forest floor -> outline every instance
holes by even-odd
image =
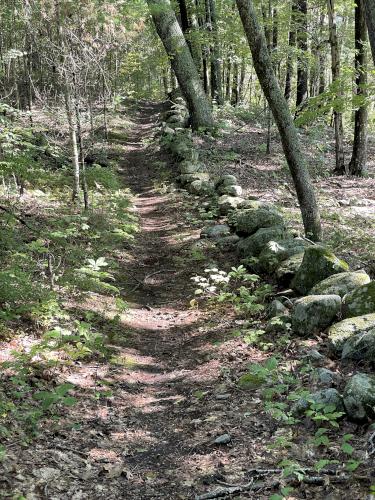
[[[199,240],[200,228],[206,223],[199,219],[200,201],[170,186],[168,160],[158,149],[153,137],[159,108],[145,102],[131,109],[132,126],[117,143],[116,155],[120,155],[120,171],[125,186],[129,186],[134,194],[135,213],[139,215],[141,229],[121,265],[121,275],[129,308],[121,315],[110,361],[78,361],[66,367],[58,376],[59,380],[74,383],[78,403],[62,410],[57,418],[45,419],[36,438],[28,444],[16,441],[7,446],[7,456],[0,464],[0,484],[5,498],[25,499],[189,499],[220,487],[248,484],[248,489],[234,494],[235,498],[267,499],[287,484],[277,468],[281,460],[287,459],[304,467],[312,467],[320,457],[320,451],[308,441],[314,436],[314,425],[305,421],[293,427],[282,424],[266,413],[258,390],[242,390],[237,381],[251,363],[260,363],[274,354],[282,358],[287,370],[293,373],[306,352],[317,345],[321,338],[289,340],[285,343],[272,342],[271,352],[244,340],[239,331],[249,329],[249,322],[228,307],[191,308],[195,285],[190,279],[195,275],[204,275],[204,269],[212,263],[228,271],[235,262],[230,254],[221,254],[213,247]],[[368,434],[367,428],[343,422],[338,434],[353,433],[357,456],[363,463],[352,478],[326,475],[314,484],[293,481],[294,491],[284,495],[289,498],[339,499],[344,495],[352,500],[364,498],[374,480],[372,459],[365,459]],[[96,312],[105,323],[113,318],[112,303],[103,296],[95,295],[78,305],[83,310]],[[330,448],[329,458],[343,460],[339,438]],[[327,359],[325,367],[336,368],[335,362]],[[306,378],[306,373],[301,372],[300,379]],[[256,321],[251,327],[260,328]]]

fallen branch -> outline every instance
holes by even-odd
[[[28,225],[28,223],[23,219],[12,212],[13,211],[8,208],[3,206],[0,206],[0,210],[9,214],[13,217],[23,225],[30,229],[30,230],[35,231],[35,229]]]

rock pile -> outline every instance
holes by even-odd
[[[178,98],[173,106],[164,116],[162,127],[162,144],[175,158],[178,170],[177,180],[184,189],[197,196],[209,197],[216,205],[221,216],[226,218],[225,222],[210,225],[202,230],[201,238],[210,238],[223,251],[235,251],[244,262],[250,262],[255,271],[271,274],[279,285],[288,286],[295,292],[295,296],[286,303],[274,300],[269,309],[269,318],[273,318],[266,329],[271,332],[276,323],[275,332],[291,327],[293,333],[299,336],[309,336],[327,329],[328,339],[332,354],[346,360],[375,362],[375,284],[365,271],[351,271],[347,263],[340,259],[324,246],[315,244],[291,231],[279,209],[275,206],[244,197],[242,188],[234,175],[224,175],[213,179],[199,160],[199,154],[194,146],[191,131],[186,128],[188,114],[182,99]],[[375,417],[375,376],[358,373],[349,379],[342,395],[332,388],[319,391],[314,396],[317,401],[336,401],[339,408],[347,413],[350,418],[357,421]],[[321,385],[329,386],[336,376],[323,372],[321,367],[319,378],[324,378]]]

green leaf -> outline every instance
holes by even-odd
[[[354,450],[354,448],[349,444],[350,443],[344,442],[341,447],[341,449],[345,454],[352,455]]]

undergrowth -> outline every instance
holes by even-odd
[[[116,161],[106,158],[105,167],[95,163],[87,169],[90,209],[84,210],[81,204],[72,204],[72,176],[69,157],[63,145],[53,140],[53,136],[41,127],[20,127],[16,110],[7,110],[7,117],[2,117],[0,125],[0,174],[2,181],[0,188],[0,257],[2,264],[0,272],[0,342],[5,346],[14,345],[14,350],[7,355],[1,366],[0,387],[0,461],[5,458],[7,445],[14,441],[26,442],[38,435],[40,423],[44,418],[56,418],[64,407],[77,403],[78,389],[61,376],[61,368],[81,360],[94,359],[99,362],[112,356],[110,344],[121,316],[127,307],[123,290],[119,288],[117,277],[121,273],[120,262],[124,249],[128,248],[138,230],[138,220],[132,211],[131,192],[123,187],[117,172]],[[111,305],[111,319],[107,321],[112,328],[106,331],[96,313],[84,310],[83,303],[89,298],[100,301],[103,296]]]

